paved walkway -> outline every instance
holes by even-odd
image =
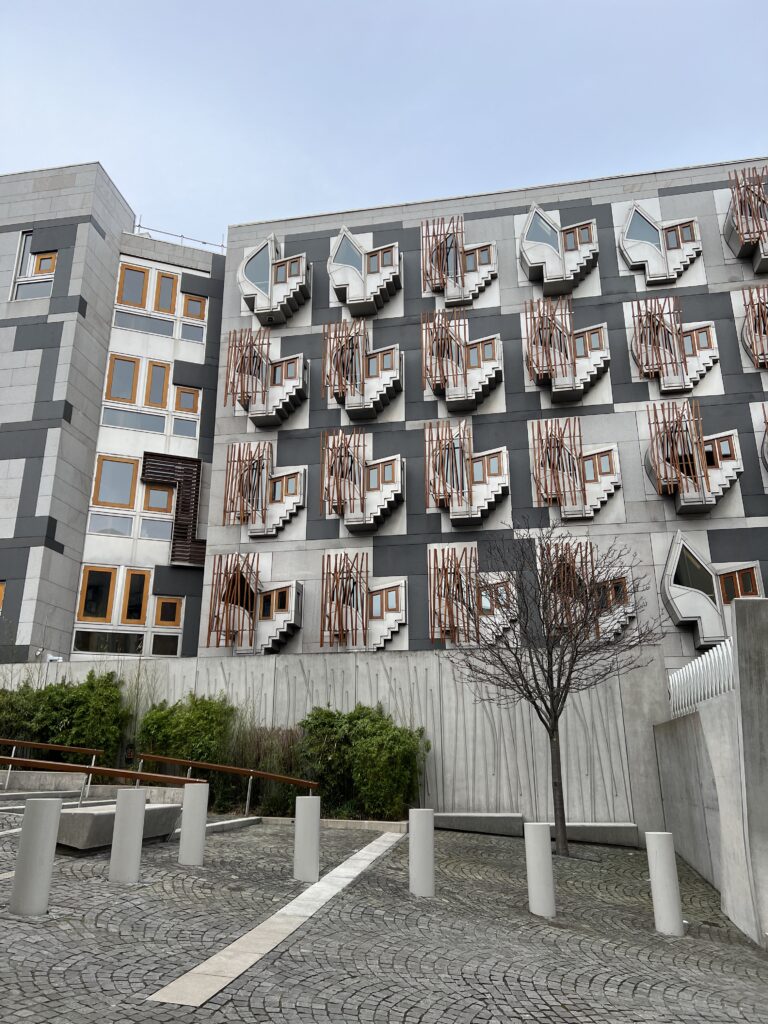
[[[267,825],[208,838],[204,869],[180,869],[175,863],[176,845],[145,846],[142,883],[121,889],[107,884],[107,856],[58,857],[50,916],[41,922],[20,921],[6,914],[9,881],[0,881],[0,1022],[18,1024],[220,1024],[243,1021],[252,1024],[330,1024],[395,1022],[501,1024],[518,1021],[677,1024],[768,1022],[768,956],[750,943],[720,914],[718,895],[681,863],[681,885],[690,934],[680,941],[655,935],[643,853],[580,846],[584,859],[555,861],[560,917],[548,925],[527,914],[522,841],[438,832],[437,897],[431,901],[414,899],[407,893],[407,839],[401,842],[275,949],[199,1009],[148,1002],[147,997],[263,921],[306,888],[291,880],[291,829]],[[375,839],[374,832],[328,830],[323,833],[323,872]],[[0,839],[0,873],[12,869],[16,839]]]

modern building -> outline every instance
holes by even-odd
[[[226,255],[137,233],[133,214],[99,164],[20,174],[0,178],[0,411],[0,658],[5,661],[104,656],[168,658],[432,650],[469,640],[478,616],[493,614],[495,597],[487,543],[507,526],[560,523],[600,544],[620,536],[651,583],[648,613],[664,619],[664,666],[674,668],[730,635],[729,606],[735,597],[763,596],[768,557],[768,485],[765,390],[768,360],[768,202],[765,170],[740,162],[230,227]]]

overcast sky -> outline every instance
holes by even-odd
[[[103,0],[4,0],[0,36],[0,173],[99,160],[146,225],[216,242],[230,223],[485,191],[759,155],[768,152],[768,66],[761,56],[768,31],[767,0],[554,0],[543,2],[424,0],[250,0],[134,0],[129,4]]]

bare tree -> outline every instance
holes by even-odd
[[[479,699],[503,705],[527,701],[545,728],[549,741],[557,854],[568,856],[560,741],[560,720],[570,695],[595,687],[611,676],[649,663],[647,646],[660,640],[659,622],[645,617],[647,582],[639,572],[637,556],[615,541],[600,547],[557,527],[534,530],[511,529],[489,541],[484,560],[489,570],[476,572],[476,579],[460,588],[470,602],[476,594],[470,629],[451,649],[451,658],[461,681],[473,686]]]

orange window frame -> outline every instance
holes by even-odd
[[[565,251],[576,251],[579,247],[578,233],[576,228],[571,227],[563,230],[563,243]]]
[[[600,476],[611,475],[614,473],[613,462],[613,454],[610,450],[606,452],[593,453],[597,459],[598,469]],[[608,469],[604,470],[601,463],[603,459],[608,459]]]
[[[0,614],[2,613],[2,609],[3,605],[6,586],[6,581],[0,581]]]
[[[200,394],[199,389],[186,387],[177,387],[175,399],[175,411],[185,413],[190,415],[197,414],[199,410],[199,402]],[[180,404],[180,396],[185,394],[193,395],[194,400],[194,404],[192,409],[183,408]]]
[[[185,294],[183,305],[183,316],[188,319],[193,319],[201,321],[205,320],[207,299],[203,296],[189,294]],[[200,313],[189,312],[189,306],[190,302],[200,302]]]
[[[148,368],[145,392],[145,405],[152,408],[160,408],[164,409],[167,407],[168,389],[170,373],[170,365],[165,363],[154,361],[150,361]],[[163,390],[163,394],[161,403],[154,403],[150,400],[151,396],[151,389],[153,372],[156,368],[164,370]]]
[[[155,290],[154,305],[154,310],[163,313],[174,316],[176,307],[176,297],[178,276],[174,274],[159,271],[157,275]],[[172,283],[172,293],[170,307],[165,309],[160,303],[160,294],[163,280],[170,280]]]
[[[175,628],[180,627],[183,599],[179,597],[157,597],[155,605],[155,616],[154,625],[161,628]],[[171,604],[175,607],[175,615],[173,621],[169,621],[163,620],[161,616],[162,606]]]
[[[377,491],[381,489],[382,476],[381,471],[381,466],[378,464],[366,467],[366,491]],[[371,483],[371,478],[375,474],[376,483],[374,487]]]
[[[119,456],[105,455],[97,455],[97,465],[91,504],[95,506],[111,508],[133,509],[135,505],[138,471],[138,460]],[[132,465],[133,469],[130,500],[128,504],[101,501],[99,495],[104,462],[118,462]]]
[[[149,279],[149,272],[148,268],[127,264],[121,264],[119,274],[117,298],[117,303],[121,305],[125,305],[137,308],[146,308],[146,302]],[[125,275],[128,270],[134,271],[143,275],[142,299],[140,303],[133,303],[124,299],[123,295],[124,289]]]
[[[34,259],[33,276],[43,276],[54,275],[57,263],[57,251],[49,251],[51,252],[36,253]],[[52,264],[51,268],[47,270],[41,268],[41,262],[48,259],[52,260]]]
[[[386,612],[400,612],[400,587],[388,587],[385,592],[385,597],[384,606]],[[390,608],[390,596],[394,596],[394,606]]]
[[[146,484],[144,492],[143,510],[149,512],[164,513],[168,514],[172,511],[174,490],[171,486],[165,485],[156,485]],[[167,498],[164,507],[155,506],[150,504],[150,496],[153,491],[158,492],[163,492]]]
[[[389,461],[381,464],[380,463],[381,473],[380,479],[382,484],[393,484],[395,481],[395,465],[394,461]]]
[[[118,354],[111,354],[109,360],[105,397],[110,401],[131,404],[135,404],[138,388],[138,383],[140,359],[136,357],[126,356]],[[119,361],[133,364],[133,377],[131,397],[127,398],[116,397],[111,394],[115,364]]]
[[[383,589],[369,592],[369,618],[371,619],[378,620],[383,619],[385,607],[385,593]],[[374,598],[378,598],[379,604],[379,611],[377,614],[374,610]]]
[[[111,623],[112,616],[117,568],[109,566],[89,565],[84,565],[81,574],[81,587],[77,617],[78,621],[98,623]],[[87,580],[91,572],[101,572],[109,575],[110,579],[106,616],[85,616],[84,607],[86,595]]]
[[[594,483],[600,480],[600,469],[598,460],[595,454],[591,454],[583,456],[583,465],[584,479],[585,483]],[[593,474],[592,479],[588,477],[586,468],[589,463],[593,466]]]
[[[288,261],[283,261],[279,263],[276,263],[273,268],[273,284],[286,284],[288,277]],[[282,271],[282,275],[279,273]]]
[[[276,504],[282,503],[283,499],[284,488],[283,484],[284,478],[282,477],[273,478],[270,482],[270,502]]]
[[[496,477],[501,476],[503,471],[502,467],[503,467],[502,457],[500,452],[495,452],[486,456],[486,472],[488,477]],[[492,460],[496,459],[498,463],[498,468],[495,472],[492,468]]]
[[[735,459],[735,448],[732,436],[717,438],[717,443],[719,458],[729,462]],[[727,446],[728,454],[724,450],[724,446]]]
[[[120,623],[124,625],[146,625],[146,619],[150,588],[151,570],[145,570],[127,569],[123,591],[123,599],[121,609]],[[145,582],[143,590],[141,612],[139,618],[127,618],[128,604],[130,593],[130,586],[132,578],[137,576],[143,578]]]
[[[288,271],[288,277],[292,278],[300,276],[301,272],[301,258],[293,258],[289,260]]]

